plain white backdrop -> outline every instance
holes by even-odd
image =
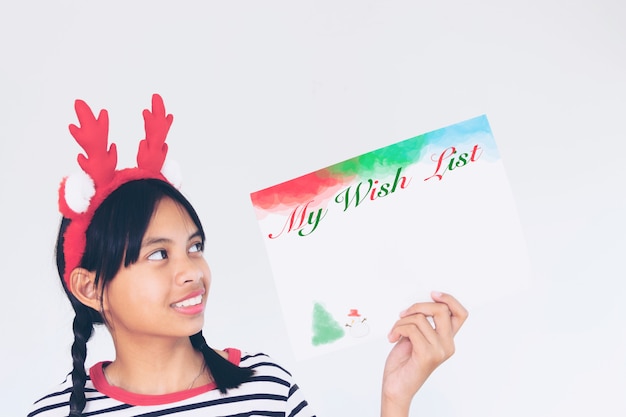
[[[72,101],[81,97],[95,109],[109,109],[110,139],[118,143],[119,166],[131,166],[144,129],[141,110],[149,106],[151,93],[160,92],[175,120],[168,139],[172,157],[183,165],[184,190],[200,213],[209,237],[206,253],[214,275],[205,329],[210,345],[265,351],[289,368],[321,416],[377,416],[381,373],[388,346],[385,340],[303,362],[295,361],[288,344],[269,265],[248,193],[416,135],[482,114],[488,115],[517,203],[533,271],[532,288],[475,310],[458,336],[456,355],[440,367],[416,396],[411,413],[415,416],[569,416],[626,414],[626,275],[623,264],[626,253],[625,133],[626,107],[626,8],[621,1],[351,1],[100,1],[4,1],[0,6],[0,73],[1,299],[0,390],[3,416],[23,416],[31,403],[69,373],[72,313],[55,273],[53,247],[58,224],[57,189],[61,177],[77,169],[75,158],[79,151],[66,126],[76,121]],[[99,331],[90,345],[88,364],[113,357],[106,331]]]

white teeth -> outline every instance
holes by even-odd
[[[174,304],[174,307],[186,307],[196,305],[201,303],[202,299],[202,295],[198,295],[198,296],[184,300],[184,301],[177,303]]]

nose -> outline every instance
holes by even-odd
[[[191,283],[199,281],[204,278],[204,273],[203,269],[200,264],[199,260],[192,259],[188,256],[184,256],[176,263],[175,278],[177,285],[183,285],[187,283]]]

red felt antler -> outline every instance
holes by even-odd
[[[157,94],[153,94],[152,99],[152,113],[147,108],[143,112],[145,126],[146,138],[140,141],[137,157],[137,164],[139,168],[149,170],[155,172],[160,172],[167,154],[168,147],[165,142],[168,131],[173,121],[173,116],[170,114],[166,115],[164,104],[161,96]]]
[[[168,182],[178,188],[181,176],[175,171],[176,164],[169,164],[169,168],[163,166],[167,153],[168,147],[165,140],[173,119],[173,115],[166,115],[163,100],[155,93],[152,98],[152,111],[144,110],[143,114],[145,123],[146,138],[140,142],[137,158],[138,167],[116,170],[117,160],[116,144],[111,144],[108,150],[108,112],[102,109],[96,118],[86,102],[77,99],[74,106],[81,126],[70,125],[69,130],[76,141],[84,150],[86,155],[78,154],[78,162],[84,172],[71,175],[63,179],[59,188],[59,208],[63,216],[72,220],[65,231],[63,249],[66,267],[63,279],[67,288],[71,290],[70,276],[73,270],[79,266],[85,250],[86,240],[86,231],[97,209],[110,194],[127,182],[145,179],[156,179]],[[161,171],[165,168],[168,172],[167,176]]]
[[[108,139],[108,131],[109,125],[108,118],[108,114],[106,110],[101,110],[97,119],[88,105],[83,100],[75,100],[75,109],[80,124],[80,128],[72,123],[69,127],[70,132],[76,141],[84,150],[87,155],[79,154],[77,160],[82,169],[89,175],[96,185],[108,183],[114,175],[117,162],[117,155],[115,143],[111,145],[107,151]]]

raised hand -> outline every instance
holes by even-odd
[[[408,416],[410,405],[415,394],[434,370],[455,352],[454,337],[468,316],[468,312],[455,298],[448,294],[433,292],[431,295],[433,302],[416,303],[401,313],[400,318],[394,325],[388,336],[389,341],[395,344],[387,358],[383,375],[381,411],[381,416],[386,417]]]

